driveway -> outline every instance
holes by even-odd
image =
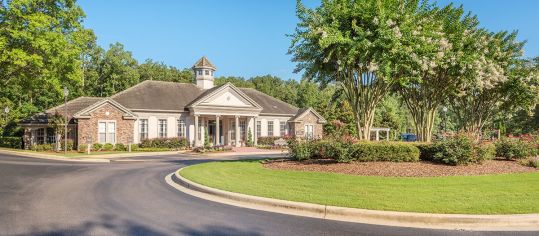
[[[184,166],[212,160],[179,154],[174,156],[144,157],[115,161],[109,164],[93,164],[53,161],[4,155],[0,157],[0,235],[7,235],[415,235],[536,235],[536,232],[474,232],[402,228],[332,221],[251,210],[207,201],[184,194],[167,185],[164,180],[166,175]]]

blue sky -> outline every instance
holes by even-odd
[[[285,35],[293,32],[297,21],[295,14],[295,0],[269,0],[265,1],[241,0],[220,1],[216,0],[192,0],[188,1],[170,0],[149,1],[135,0],[80,0],[79,3],[87,15],[85,26],[94,30],[99,44],[106,49],[110,43],[121,42],[140,63],[149,58],[180,68],[190,67],[204,54],[218,67],[217,76],[241,76],[247,78],[258,75],[272,74],[285,79],[300,79],[302,74],[293,74],[294,65],[290,60],[291,56],[286,54],[291,40]],[[464,5],[466,9],[478,15],[482,26],[494,31],[503,30],[519,30],[519,40],[528,40],[524,54],[529,57],[539,55],[539,29],[536,25],[539,21],[536,11],[539,7],[539,0],[520,0],[516,1],[498,0],[438,0],[440,4],[454,3]],[[320,3],[315,0],[306,0],[305,5],[313,7]]]

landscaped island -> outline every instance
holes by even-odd
[[[535,213],[539,212],[539,172],[510,174],[471,176],[429,177],[397,177],[359,176],[331,173],[280,170],[266,169],[260,161],[234,161],[232,162],[217,162],[207,163],[186,167],[180,171],[180,175],[192,181],[211,187],[229,191],[252,195],[287,200],[320,204],[367,209],[415,212],[440,213],[489,214],[508,214]]]

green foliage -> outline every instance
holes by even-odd
[[[253,137],[252,132],[250,126],[248,129],[247,145],[248,147],[252,147],[254,143],[253,142]]]
[[[53,145],[51,144],[42,144],[38,145],[33,145],[29,148],[33,151],[43,152],[44,151],[52,151],[53,149]]]
[[[209,139],[209,136],[208,129],[205,129],[204,140],[204,149],[209,149],[211,146]]]
[[[125,145],[121,143],[117,143],[116,145],[115,143],[114,150],[117,151],[127,151],[128,149],[129,148]]]
[[[67,151],[69,151],[73,150],[74,146],[74,141],[69,139],[66,141],[67,145]],[[60,143],[60,150],[63,151],[64,149],[64,143],[63,139]]]
[[[344,142],[337,140],[319,140],[315,141],[292,142],[289,146],[290,157],[296,160],[318,159],[332,159],[341,162],[362,161],[360,162],[375,161],[409,162],[418,161],[420,154],[419,149],[410,143],[390,142],[362,142],[354,143]]]
[[[92,151],[101,151],[103,147],[103,144],[99,143],[94,143],[92,146]]]
[[[499,140],[495,143],[496,149],[496,156],[505,158],[509,160],[514,159],[522,159],[530,156],[535,154],[537,152],[531,144],[531,143],[522,140],[506,138],[502,138],[504,139]]]
[[[110,143],[105,143],[102,148],[102,151],[112,151],[114,149],[114,145]]]
[[[189,145],[187,139],[185,138],[179,137],[181,138],[174,137],[176,138],[162,138],[146,139],[141,142],[138,146],[141,148],[154,148],[173,149],[184,149],[188,147]]]
[[[488,143],[486,144],[479,144],[474,147],[474,154],[477,158],[478,162],[481,162],[485,160],[491,160],[495,158],[496,156],[496,148],[494,144]]]
[[[419,149],[421,153],[420,158],[422,160],[451,165],[466,165],[476,163],[482,163],[483,161],[493,159],[495,156],[495,147],[491,144],[480,144],[473,141],[470,137],[460,134],[456,136],[448,138],[447,139],[430,144],[420,144],[416,145]]]
[[[10,148],[21,149],[22,147],[22,138],[20,137],[0,137],[0,147]]]
[[[276,140],[280,138],[281,137],[266,136],[264,137],[258,137],[257,142],[258,146],[259,145],[273,146],[275,141]]]
[[[86,153],[88,150],[88,145],[86,144],[79,144],[78,146],[78,150],[76,150],[80,153]]]

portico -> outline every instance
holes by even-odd
[[[194,126],[197,128],[194,134],[195,140],[194,147],[200,147],[204,145],[206,135],[208,135],[208,140],[211,146],[224,146],[222,145],[239,147],[247,145],[249,132],[251,132],[253,145],[257,143],[256,131],[254,132],[257,116],[252,116],[211,114],[195,114],[194,117]]]

